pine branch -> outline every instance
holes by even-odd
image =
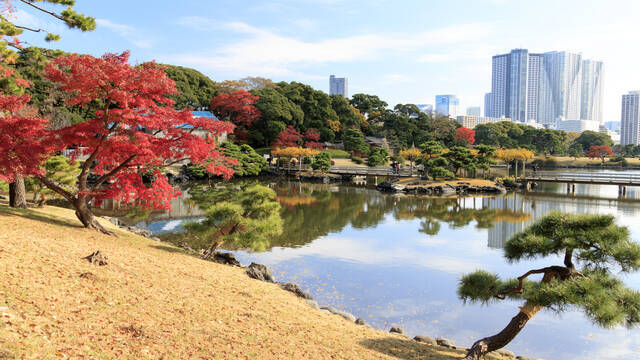
[[[21,2],[30,6],[40,11],[48,14],[54,17],[67,23],[67,19],[66,19],[60,15],[54,12],[47,10],[36,5],[30,0],[20,0]]]

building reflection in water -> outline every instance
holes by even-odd
[[[563,186],[547,187],[543,192],[513,193],[500,197],[483,199],[483,207],[488,207],[492,209],[502,209],[525,213],[531,215],[522,221],[508,221],[497,219],[494,224],[488,231],[488,246],[492,248],[502,248],[507,240],[516,233],[521,231],[551,211],[560,211],[566,213],[601,213],[612,212],[628,216],[634,216],[640,214],[640,207],[637,200],[640,193],[638,188],[628,188],[626,198],[617,198],[617,186],[579,185],[574,196],[568,196],[560,191]]]

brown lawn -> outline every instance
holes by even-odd
[[[207,262],[183,253],[178,248],[120,231],[117,238],[81,228],[71,210],[52,207],[32,210],[15,210],[0,204],[0,358],[52,359],[56,358],[109,359],[436,359],[463,358],[462,351],[424,345],[402,337],[356,325],[337,316],[312,309],[302,300],[274,285],[248,278],[242,269]],[[108,256],[108,266],[93,266],[81,258],[98,249]]]

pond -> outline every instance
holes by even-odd
[[[519,301],[505,301],[485,306],[463,303],[457,298],[456,288],[461,275],[480,269],[498,273],[503,277],[516,277],[530,269],[562,263],[560,257],[510,264],[503,258],[501,249],[508,238],[553,209],[573,213],[595,213],[615,215],[618,224],[628,226],[633,239],[640,240],[640,190],[631,187],[625,198],[618,198],[617,186],[578,185],[575,195],[567,195],[563,184],[539,186],[534,192],[508,194],[500,196],[469,196],[457,198],[433,198],[384,194],[372,189],[344,186],[284,182],[268,184],[276,190],[284,223],[284,233],[270,242],[265,251],[259,253],[231,248],[242,263],[259,262],[270,267],[277,281],[297,283],[322,305],[333,306],[363,318],[374,327],[387,330],[392,326],[402,327],[411,337],[418,334],[447,337],[462,346],[470,346],[475,340],[500,331],[518,311]],[[544,310],[534,317],[507,348],[521,355],[550,359],[638,359],[640,351],[640,330],[602,329],[593,325],[579,312],[571,311],[560,314]],[[187,191],[184,198],[175,200],[173,213],[153,213],[135,225],[151,230],[165,240],[181,241],[184,221],[197,219],[203,212],[188,199]],[[626,283],[636,289],[640,289],[640,273],[622,277]]]

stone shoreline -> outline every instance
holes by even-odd
[[[322,306],[317,303],[309,293],[301,289],[299,285],[292,283],[287,283],[277,282],[267,266],[253,262],[247,266],[243,266],[235,257],[232,252],[217,252],[207,260],[225,265],[243,268],[248,277],[261,281],[277,284],[281,289],[291,292],[304,300],[313,309],[335,315],[340,318],[358,325],[371,327],[363,318],[357,317],[348,312],[328,306]],[[433,338],[425,335],[415,335],[412,340],[426,345],[459,350],[468,350],[468,348],[455,345],[454,341],[440,337]],[[120,228],[140,236],[146,237],[163,243],[167,243],[156,237],[148,230],[140,229],[130,226],[120,226]],[[499,356],[521,360],[540,360],[524,356],[516,356],[514,352],[504,349],[500,349],[491,353]],[[178,246],[190,254],[202,257],[203,251],[199,252],[187,246]],[[403,329],[398,327],[391,327],[389,332],[409,338],[410,336],[405,334]],[[442,187],[434,184],[433,188]],[[112,217],[107,219],[113,222]]]

